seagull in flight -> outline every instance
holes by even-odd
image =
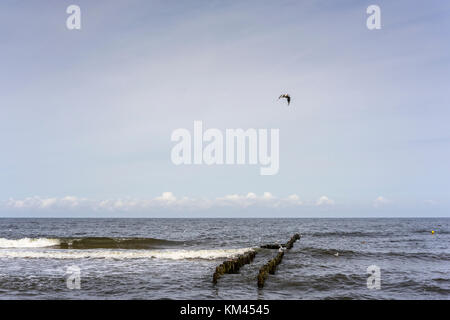
[[[283,94],[281,95],[280,95],[279,99],[283,98],[287,99],[288,106],[289,106],[291,98],[289,94]]]

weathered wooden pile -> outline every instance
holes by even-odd
[[[262,248],[267,249],[279,249],[281,245],[279,244],[268,244],[266,245],[259,246]]]
[[[281,261],[284,255],[284,251],[282,251],[277,254],[277,256],[270,260],[269,261],[268,263],[261,267],[261,268],[257,277],[257,284],[259,288],[263,288],[266,279],[267,279],[269,273],[274,275],[277,265],[282,262]]]
[[[278,254],[266,264],[260,268],[259,273],[257,277],[257,284],[259,288],[262,288],[269,274],[274,274],[278,265],[280,264],[283,258],[285,251],[291,249],[296,241],[300,239],[300,234],[295,234],[285,245],[275,244],[270,244],[261,246],[261,248],[270,249],[279,249]],[[224,274],[233,274],[238,273],[240,268],[246,264],[251,263],[254,259],[258,251],[251,251],[244,254],[240,255],[233,259],[228,260],[217,266],[213,275],[213,283],[216,284],[219,278]]]
[[[280,249],[277,255],[266,264],[261,267],[258,274],[257,279],[257,284],[259,288],[263,288],[266,280],[269,274],[274,274],[278,265],[280,264],[284,255],[284,250],[288,250],[292,248],[294,243],[300,238],[300,234],[296,234],[283,246],[277,244],[261,246],[263,248],[276,249]]]
[[[294,243],[298,240],[300,239],[300,235],[299,234],[295,234],[286,244],[286,246],[285,244],[286,249],[290,249],[292,248]]]
[[[224,274],[231,274],[238,273],[240,268],[244,265],[252,262],[257,252],[255,251],[250,251],[235,258],[230,260],[224,261],[221,265],[217,266],[215,271],[213,275],[213,283],[216,284],[218,279]]]

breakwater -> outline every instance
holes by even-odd
[[[272,249],[278,249],[279,251],[277,255],[260,268],[257,278],[257,284],[258,288],[263,288],[266,280],[269,274],[275,274],[276,268],[281,262],[285,253],[285,251],[291,249],[296,241],[300,239],[300,234],[295,234],[284,246],[279,244],[272,244],[261,246],[261,248]]]
[[[251,251],[244,254],[237,256],[236,258],[225,261],[223,263],[216,267],[215,271],[213,275],[213,280],[211,281],[215,284],[216,284],[219,278],[224,274],[229,274],[238,273],[240,268],[244,265],[247,264],[251,263],[254,259],[257,252],[255,251]]]

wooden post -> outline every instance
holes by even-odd
[[[240,255],[233,259],[225,261],[220,265],[216,267],[216,269],[213,275],[213,280],[211,281],[215,284],[216,284],[219,278],[224,274],[231,274],[238,273],[240,268],[244,265],[252,262],[257,252],[255,251],[250,251],[250,252]]]
[[[281,262],[284,255],[285,250],[291,249],[296,241],[300,239],[300,234],[296,234],[283,246],[278,244],[274,244],[264,245],[260,248],[275,249],[281,249],[277,255],[272,259],[268,261],[268,263],[262,266],[257,277],[257,282],[258,288],[263,288],[266,280],[269,274],[275,274],[276,268]]]

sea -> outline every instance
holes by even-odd
[[[268,299],[445,299],[450,299],[450,218],[305,219],[131,219],[1,218],[0,223],[0,299],[239,299],[263,300]],[[259,248],[266,244],[285,244],[296,232],[302,236],[291,249],[286,251],[274,274],[269,274],[262,289],[257,287],[258,270],[281,250]],[[211,282],[213,274],[218,264],[250,251],[257,251],[254,261],[242,267],[237,274],[224,274],[215,285]]]

